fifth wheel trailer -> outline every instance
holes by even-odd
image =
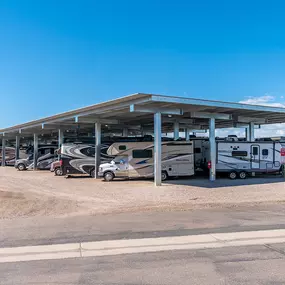
[[[246,178],[247,174],[256,173],[270,173],[279,172],[282,170],[282,166],[285,162],[285,143],[280,142],[268,141],[242,142],[244,141],[216,141],[216,171],[219,172],[229,173],[229,178],[234,179],[238,177],[243,179]],[[211,167],[209,148],[209,143],[204,141],[204,154],[206,158],[206,163]]]
[[[114,143],[108,148],[107,153],[110,156],[114,156],[114,159],[110,162],[101,164],[99,168],[99,176],[104,178],[107,181],[111,181],[115,178],[125,178],[154,177],[154,146],[153,142],[133,142],[125,143],[121,142],[119,143]],[[162,180],[166,180],[168,177],[185,176],[189,176],[194,175],[194,164],[193,143],[184,141],[170,141],[168,142],[162,142]]]

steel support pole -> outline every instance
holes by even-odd
[[[15,160],[18,160],[19,158],[20,144],[20,136],[18,135],[16,136],[15,151]]]
[[[59,129],[58,130],[58,148],[61,148],[62,143],[63,145],[64,134],[63,130]]]
[[[141,136],[143,137],[145,135],[144,128],[142,125],[140,129],[141,131]]]
[[[123,128],[123,137],[128,137],[128,128]]]
[[[246,141],[250,141],[249,127],[249,126],[245,128],[245,135]]]
[[[254,142],[255,141],[254,130],[254,123],[252,122],[250,123],[249,124],[249,141]]]
[[[174,125],[174,140],[178,140],[179,138],[179,122],[175,122]]]
[[[186,141],[189,141],[190,139],[190,132],[189,128],[186,128],[185,131],[185,137]]]
[[[161,164],[161,157],[162,153],[161,144],[161,113],[155,113],[154,116],[154,178],[155,186],[160,186],[161,184],[161,173],[162,169]]]
[[[99,178],[98,174],[101,157],[100,155],[101,153],[101,123],[97,122],[95,124],[95,173],[94,178],[97,179]]]
[[[34,134],[34,142],[33,146],[34,150],[33,157],[33,162],[34,166],[33,169],[34,171],[37,170],[38,153],[38,135],[36,134]]]
[[[210,181],[215,181],[216,177],[216,151],[215,132],[215,118],[210,118],[209,121],[209,133],[210,151],[210,159],[211,163],[210,174],[210,178],[209,176]]]
[[[6,158],[6,139],[4,138],[2,138],[2,157],[1,166],[4,167],[5,167],[6,163],[5,164]]]

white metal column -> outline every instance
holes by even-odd
[[[2,167],[5,167],[6,163],[5,164],[6,156],[6,139],[4,138],[2,138],[2,159],[1,163]]]
[[[254,140],[255,142],[254,129],[254,123],[252,122],[250,123],[249,124],[249,141],[253,142]]]
[[[161,184],[161,172],[162,171],[161,164],[161,156],[162,152],[161,147],[161,113],[155,113],[154,116],[154,178],[155,186],[160,186]]]
[[[34,134],[34,139],[33,150],[34,148],[33,159],[34,166],[33,169],[34,171],[37,170],[37,166],[38,154],[38,135],[36,134]]]
[[[210,118],[209,121],[209,133],[210,151],[210,157],[211,165],[210,174],[210,178],[209,176],[210,181],[215,181],[216,177],[216,151],[215,132],[215,118]]]
[[[128,128],[123,128],[123,137],[128,137]]]
[[[250,141],[249,127],[248,125],[245,129],[245,135],[246,141]]]
[[[191,129],[187,128],[185,130],[185,137],[186,141],[189,141],[190,139],[190,130]]]
[[[179,138],[179,122],[175,122],[174,125],[174,140],[178,140]]]
[[[18,160],[19,158],[20,143],[20,136],[18,135],[16,136],[15,151],[15,159]]]
[[[101,150],[101,124],[100,122],[96,122],[95,125],[95,174],[94,178],[96,179],[99,178],[98,174],[101,157],[100,158]]]
[[[58,148],[60,148],[63,143],[64,135],[64,134],[63,130],[59,129],[58,130]]]

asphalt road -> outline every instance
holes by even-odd
[[[7,247],[52,244],[91,241],[156,237],[201,234],[217,232],[224,232],[247,231],[278,229],[285,229],[285,204],[273,204],[271,205],[248,206],[232,208],[209,209],[186,211],[127,213],[122,214],[87,216],[52,218],[34,217],[36,218],[20,218],[9,220],[0,220],[0,247]]]
[[[253,245],[234,247],[227,247],[211,249],[181,250],[176,250],[148,253],[150,252],[83,258],[76,258],[53,260],[0,263],[0,284],[53,284],[105,284],[112,285],[119,284],[134,285],[141,284],[146,285],[191,284],[225,284],[272,285],[285,284],[285,244],[277,244]],[[47,218],[43,219],[35,218],[26,219],[4,220],[0,221],[0,247],[8,247],[44,244],[65,243],[79,241],[93,241],[138,238],[172,236],[193,235],[212,233],[281,229],[285,229],[285,204],[269,205],[220,209],[213,209],[178,212],[129,213],[127,214],[73,217],[53,219]]]
[[[261,246],[234,247],[217,249],[178,251],[170,251],[153,253],[135,254],[89,258],[56,260],[12,263],[0,264],[0,284],[10,285],[31,284],[51,284],[49,285],[66,284],[70,285],[77,284],[96,284],[115,285],[119,284],[132,285],[165,285],[169,284],[214,285],[239,285],[243,284],[250,285],[281,285],[285,284],[285,255],[284,257],[285,244],[274,244],[273,248]]]

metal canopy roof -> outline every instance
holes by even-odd
[[[208,129],[208,121],[207,116],[213,114],[217,115],[216,128],[234,127],[239,123],[248,123],[251,121],[261,125],[266,124],[285,123],[285,108],[255,105],[208,100],[148,94],[138,93],[136,94],[86,107],[66,112],[26,123],[10,127],[4,129],[0,129],[0,134],[11,137],[20,133],[24,135],[28,135],[34,133],[49,133],[60,128],[69,130],[80,127],[81,129],[92,130],[93,126],[92,124],[98,121],[102,122],[104,128],[108,130],[117,130],[126,127],[134,128],[140,126],[150,130],[153,128],[153,112],[163,112],[163,131],[173,131],[173,122],[178,121],[181,128],[187,127],[195,129]],[[219,117],[218,114],[225,115]],[[203,115],[207,114],[206,118]],[[132,106],[134,111],[132,113]]]

